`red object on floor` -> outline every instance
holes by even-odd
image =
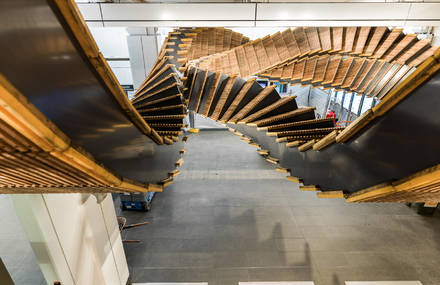
[[[330,110],[330,112],[329,110],[326,116],[326,118],[335,118],[336,117],[336,113],[334,111]]]

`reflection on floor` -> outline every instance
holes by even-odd
[[[175,283],[166,283],[160,282],[158,283],[134,283],[131,285],[207,285],[209,284],[205,282],[191,283],[185,283],[187,282],[181,283],[183,282]]]
[[[129,224],[147,220],[151,222],[146,226],[125,231],[124,238],[143,240],[138,244],[124,244],[133,282],[207,282],[211,285],[230,285],[245,281],[314,281],[316,285],[344,285],[346,280],[420,280],[425,285],[440,285],[440,215],[429,217],[417,215],[414,210],[400,204],[347,204],[341,199],[317,199],[314,193],[298,191],[298,185],[285,179],[285,173],[275,172],[274,167],[257,154],[255,149],[227,131],[202,131],[198,134],[191,134],[186,145],[185,163],[174,183],[156,196],[150,213],[124,212]]]
[[[348,281],[344,283],[347,285],[424,285],[419,281],[364,281],[356,282]],[[309,281],[281,281],[279,282],[274,281],[270,282],[239,282],[238,285],[313,285],[316,284],[312,281],[308,282]],[[208,285],[208,283],[184,283],[180,282],[170,283],[164,283],[160,282],[158,283],[133,283],[133,285]]]
[[[314,285],[315,283],[311,281],[294,281],[290,282],[288,281],[284,282],[283,281],[279,282],[239,282],[238,285]]]
[[[373,281],[364,281],[366,282],[360,281],[351,281],[349,282],[345,282],[346,285],[424,285],[419,281],[381,281],[377,282]]]
[[[20,223],[9,195],[0,195],[0,256],[13,280],[16,285],[45,285],[47,284],[40,269],[38,262]]]

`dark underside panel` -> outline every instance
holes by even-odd
[[[440,103],[440,97],[438,93],[440,86],[440,72],[416,90],[382,117],[376,119],[349,141],[345,143],[335,143],[320,151],[309,150],[305,152],[299,152],[297,148],[288,148],[283,144],[276,142],[276,137],[268,137],[264,131],[258,131],[255,127],[233,124],[227,126],[236,129],[260,144],[262,149],[269,150],[271,156],[279,159],[280,165],[291,170],[292,175],[302,178],[305,184],[319,185],[322,190],[344,190],[348,192],[354,192],[375,185],[408,176],[416,172],[438,164],[438,152],[440,148],[440,119],[438,107]]]
[[[131,122],[94,70],[70,34],[50,6],[50,1],[36,0],[0,1],[0,51],[1,57],[0,72],[48,118],[72,139],[73,143],[82,147],[89,152],[100,162],[120,175],[142,182],[151,182],[155,183],[168,177],[168,172],[174,168],[174,162],[180,158],[179,150],[183,147],[181,141],[170,145],[159,146],[139,131]]]

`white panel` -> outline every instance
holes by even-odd
[[[133,283],[133,285],[208,285],[208,283],[207,282],[191,283],[178,282],[172,283],[165,283],[162,282],[158,283]]]
[[[142,36],[141,39],[142,45],[142,49],[146,74],[148,74],[151,70],[157,58],[158,54],[157,49],[157,45],[156,36]]]
[[[139,36],[129,36],[127,40],[129,49],[132,77],[134,88],[137,89],[146,77],[146,73],[143,53],[141,37]]]
[[[236,4],[222,3],[200,4],[194,4],[190,3],[186,4],[140,3],[122,3],[120,4],[101,4],[103,18],[105,21],[120,20],[155,21],[171,21],[188,20],[192,21],[203,20],[253,20],[255,15],[255,4]]]
[[[129,272],[122,241],[121,235],[119,230],[119,226],[117,222],[115,209],[112,198],[111,194],[108,194],[104,201],[100,204],[105,222],[109,233],[110,241],[111,242],[116,265],[120,278],[122,284],[126,284],[129,277]]]
[[[113,22],[109,21],[104,22],[106,27],[220,27],[218,26],[225,27],[253,27],[256,23],[253,21],[117,21]]]
[[[301,3],[274,3],[266,4],[262,3],[257,5],[257,20],[343,20],[363,20],[367,19],[376,20],[399,19],[406,19],[411,4],[405,3],[340,3],[336,4],[332,3],[313,3],[309,4]]]
[[[108,63],[111,68],[130,68],[130,61],[128,60],[107,60]]]
[[[276,33],[277,32],[283,32],[289,26],[283,27],[276,26],[278,27],[269,26],[271,27],[263,27],[259,28],[255,27],[235,28],[233,30],[242,34],[250,38],[250,40],[254,40],[258,38],[262,38],[268,35],[271,35]]]
[[[53,281],[57,280],[61,281],[63,285],[76,285],[69,267],[65,258],[64,253],[59,241],[44,200],[41,194],[18,194],[16,195],[10,195],[19,218],[28,239],[40,264],[41,269],[46,281],[53,284]]]
[[[111,67],[111,68],[117,79],[121,85],[133,85],[133,79],[132,74],[131,67],[126,68],[124,67]]]
[[[77,5],[84,19],[88,21],[93,21],[102,20],[101,15],[99,4],[88,4],[78,3]]]
[[[91,28],[90,30],[101,52],[105,58],[128,58],[129,54],[127,42],[127,35],[126,28],[118,27],[113,27],[111,28]]]
[[[87,284],[88,282],[92,284],[105,284],[103,271],[98,270],[101,265],[97,258],[98,252],[94,253],[96,249],[93,242],[94,238],[91,234],[89,221],[94,223],[94,219],[90,221],[86,216],[86,211],[82,204],[90,202],[88,195],[74,194],[43,194],[44,198],[55,229],[67,261],[77,284]],[[102,229],[98,227],[98,231]]]
[[[431,19],[440,20],[440,3],[413,3],[409,12],[408,17],[409,20],[414,19],[426,19],[433,20]]]
[[[433,21],[426,21],[410,20],[406,21],[405,26],[440,26],[440,18],[439,20]]]
[[[97,27],[104,27],[104,23],[101,21],[97,22],[91,21],[87,21],[86,23],[89,28],[92,27],[92,28]]]
[[[381,21],[376,20],[352,21],[345,21],[347,20],[341,21],[332,20],[326,21],[267,21],[259,20],[261,21],[256,21],[255,26],[258,27],[284,27],[307,26],[404,26],[406,21],[402,20],[398,21],[399,20]]]
[[[348,285],[423,285],[422,282],[418,281],[346,281],[345,284]]]
[[[282,281],[278,282],[238,282],[239,285],[312,285],[316,284],[312,281]]]

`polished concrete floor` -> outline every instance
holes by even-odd
[[[285,173],[276,172],[274,167],[257,154],[255,149],[227,131],[204,131],[190,135],[186,148],[185,161],[175,182],[154,198],[151,213],[123,212],[129,223],[149,221],[147,226],[131,229],[124,232],[124,239],[141,239],[140,244],[124,244],[133,282],[188,282],[207,281],[211,285],[225,285],[236,284],[240,281],[314,281],[318,285],[338,285],[348,281],[405,280],[420,280],[425,285],[440,285],[440,214],[428,217],[418,215],[415,210],[401,204],[348,204],[338,199],[319,199],[312,192],[299,192],[297,184],[286,180]]]

